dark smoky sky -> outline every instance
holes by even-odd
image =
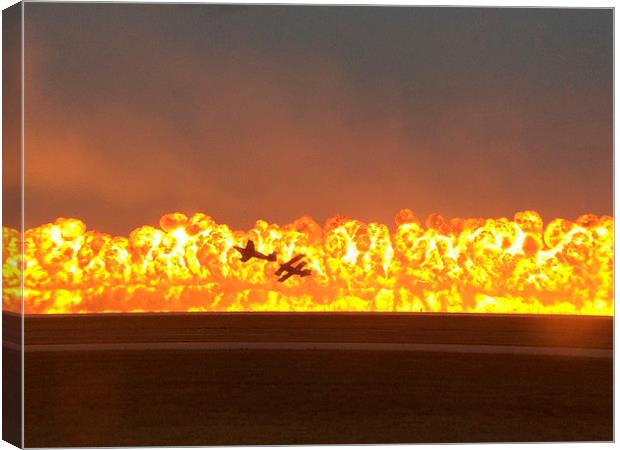
[[[558,216],[572,218],[584,212],[612,214],[612,10],[373,7],[25,3],[25,78],[26,228],[49,222],[59,216],[83,218],[89,227],[112,233],[125,233],[142,224],[155,224],[166,211],[203,212],[235,228],[248,228],[258,218],[285,224],[306,213],[320,222],[335,214],[391,224],[398,209],[411,208],[422,217],[433,211],[448,216],[511,216],[516,211],[535,208],[548,220]]]

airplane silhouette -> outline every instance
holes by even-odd
[[[305,277],[311,275],[311,270],[307,269],[303,269],[307,262],[301,262],[295,266],[294,264],[303,258],[306,255],[299,254],[288,261],[280,265],[280,266],[274,275],[281,277],[277,280],[282,283],[294,275],[297,275],[301,277]]]
[[[258,252],[255,248],[255,243],[249,239],[245,247],[241,247],[237,246],[233,247],[241,254],[241,261],[245,262],[252,258],[261,259],[274,262],[277,260],[275,251],[268,255]]]

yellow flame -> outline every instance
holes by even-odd
[[[328,220],[323,228],[307,216],[283,227],[260,220],[249,231],[234,231],[201,213],[189,218],[181,213],[166,214],[160,221],[161,229],[143,225],[124,238],[86,229],[85,223],[77,219],[59,218],[54,222],[24,232],[24,309],[26,313],[68,313],[158,311],[400,311],[586,314],[613,315],[613,217],[584,215],[573,222],[563,219],[552,220],[545,228],[538,212],[530,211],[516,213],[513,219],[454,219],[447,221],[436,213],[429,216],[424,227],[410,210],[401,210],[396,217],[396,229],[392,234],[386,225],[336,217]],[[3,308],[12,311],[20,311],[21,247],[20,232],[3,227]],[[242,263],[234,245],[244,245],[251,238],[262,253],[277,252],[280,263],[302,252],[313,275],[307,278],[293,277],[281,284],[274,273],[278,263],[255,259]]]

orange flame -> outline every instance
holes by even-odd
[[[328,220],[323,228],[307,216],[283,227],[260,220],[249,231],[234,231],[201,213],[190,218],[178,212],[162,216],[159,229],[145,225],[131,232],[128,237],[115,237],[96,231],[87,231],[83,221],[65,218],[24,232],[24,313],[68,313],[170,311],[355,311],[545,313],[613,315],[613,217],[582,215],[574,222],[556,218],[544,228],[540,214],[530,211],[517,213],[513,219],[454,219],[447,221],[438,214],[431,214],[423,227],[411,210],[401,210],[396,217],[396,231],[391,233],[386,225],[336,217]],[[20,232],[3,227],[3,309],[20,311],[21,273]],[[284,283],[277,283],[277,263],[255,259],[242,263],[234,245],[244,245],[249,238],[255,242],[257,250],[266,254],[276,251],[281,262],[303,252],[313,275],[305,278],[293,277]]]

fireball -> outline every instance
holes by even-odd
[[[338,216],[330,219],[322,227],[308,216],[281,227],[259,219],[249,231],[236,231],[204,214],[167,214],[160,219],[160,229],[145,225],[124,236],[114,236],[88,229],[80,219],[63,218],[21,233],[3,226],[3,309],[16,312],[21,310],[23,264],[23,307],[26,314],[195,311],[317,311],[511,313],[613,315],[613,217],[588,214],[574,220],[556,219],[544,226],[540,215],[533,211],[518,212],[513,219],[454,218],[448,221],[438,214],[431,214],[423,225],[411,210],[401,210],[396,216],[393,231],[385,224],[363,222]],[[293,277],[280,284],[274,274],[280,263],[302,253],[312,276]],[[243,263],[234,247],[244,245],[251,239],[262,254],[277,253],[279,262],[253,259]]]

